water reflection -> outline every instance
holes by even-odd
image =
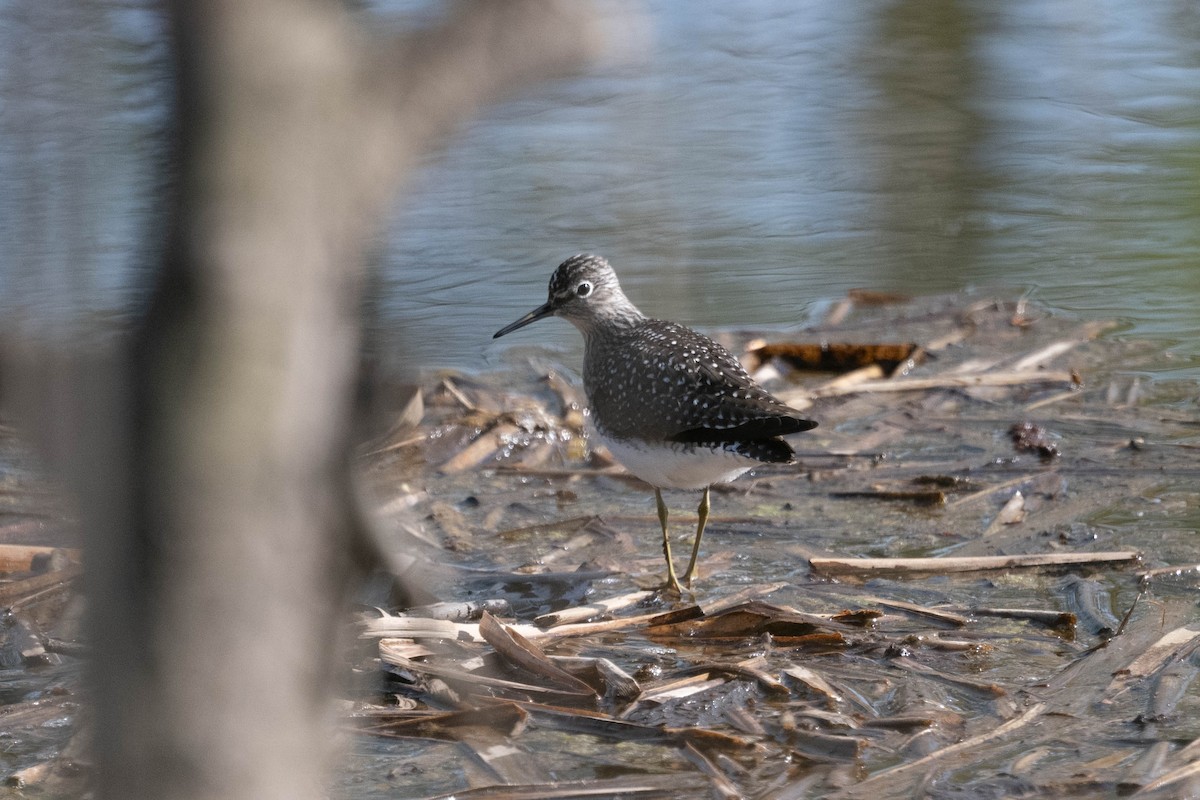
[[[646,48],[590,76],[550,86],[490,110],[423,171],[381,242],[377,329],[383,350],[400,351],[400,330],[412,333],[404,352],[425,362],[478,368],[498,361],[489,333],[542,296],[548,270],[569,253],[594,249],[612,258],[631,296],[652,313],[701,326],[799,324],[849,287],[864,286],[922,292],[985,284],[1010,286],[1067,311],[1125,318],[1129,335],[1162,337],[1183,356],[1200,357],[1200,273],[1195,265],[1200,229],[1200,14],[1192,3],[951,2],[803,3],[761,0],[730,5],[653,0],[644,4],[651,35]],[[166,66],[161,26],[151,3],[99,3],[80,13],[27,0],[0,3],[0,96],[2,124],[0,223],[6,245],[0,277],[4,305],[106,311],[127,306],[154,256]],[[395,2],[364,11],[428,21],[432,4]]]
[[[0,267],[0,310],[25,325],[60,331],[71,321],[109,315],[135,301],[147,266],[156,259],[161,230],[159,189],[165,182],[162,164],[167,107],[166,48],[161,19],[148,2],[86,4],[0,2],[0,164],[0,239],[4,242]]]
[[[871,212],[863,227],[878,232],[881,281],[898,286],[916,287],[921,291],[950,291],[962,287],[962,275],[972,273],[990,244],[988,231],[974,224],[975,212],[988,185],[977,155],[987,148],[989,119],[974,107],[980,84],[975,13],[957,0],[910,0],[893,4],[880,15],[876,36],[861,57],[879,93],[863,114],[858,133],[859,146],[875,166],[876,183]]]
[[[542,274],[568,252],[593,248],[611,255],[632,295],[657,314],[703,325],[792,324],[805,321],[823,299],[860,285],[924,292],[978,285],[1007,285],[1066,311],[1126,319],[1130,334],[1161,336],[1186,355],[1197,355],[1196,188],[1195,153],[1199,151],[1195,22],[1182,7],[1081,9],[1067,4],[894,3],[874,6],[759,2],[727,11],[666,2],[650,4],[657,40],[645,62],[562,86],[544,97],[505,106],[460,140],[427,180],[419,211],[398,217],[389,252],[398,285],[411,264],[477,265],[490,274],[512,309],[542,295]],[[479,342],[458,315],[442,329],[466,363],[477,364]],[[458,276],[431,277],[447,307],[472,302],[472,287]],[[420,313],[418,305],[400,303],[395,310]]]

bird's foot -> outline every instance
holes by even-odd
[[[685,588],[674,575],[670,575],[663,583],[654,590],[657,595],[675,600],[681,600],[686,595],[691,597],[693,593],[691,592],[690,587]]]

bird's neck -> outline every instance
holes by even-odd
[[[622,296],[597,309],[586,317],[569,319],[580,331],[586,340],[626,331],[646,321],[647,317],[627,299]]]

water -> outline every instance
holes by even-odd
[[[411,204],[393,223],[387,252],[395,318],[418,318],[450,359],[469,367],[498,358],[486,335],[544,299],[545,279],[558,260],[581,249],[608,254],[636,301],[649,313],[704,326],[801,324],[849,288],[863,286],[923,293],[981,285],[1011,287],[1059,310],[1124,321],[1123,335],[1156,337],[1194,371],[1199,315],[1200,168],[1200,14],[1187,5],[1107,3],[1098,8],[1061,3],[728,4],[649,3],[654,43],[642,60],[551,88],[498,108],[464,133],[421,177]],[[527,341],[575,340],[563,327],[523,333]]]
[[[734,4],[658,0],[643,4],[643,36],[627,41],[621,56],[587,76],[545,85],[486,111],[415,176],[381,243],[376,327],[394,358],[474,369],[498,367],[510,346],[551,341],[576,349],[576,335],[563,324],[545,323],[494,345],[490,334],[543,300],[547,276],[562,258],[585,249],[607,254],[643,311],[701,326],[802,326],[852,286],[930,293],[974,286],[1002,286],[1069,313],[1122,320],[1119,336],[1155,338],[1174,356],[1157,365],[1163,375],[1200,377],[1200,267],[1200,8],[1189,2],[863,2],[763,0]],[[0,281],[6,308],[126,312],[142,287],[158,241],[154,196],[168,94],[161,20],[137,3],[103,3],[82,16],[27,1],[0,2],[0,101],[3,105],[0,218],[6,244]],[[427,21],[432,3],[396,3],[360,12]]]
[[[488,110],[419,171],[381,240],[374,323],[393,358],[473,369],[501,367],[512,347],[562,341],[561,360],[573,364],[579,337],[562,322],[545,322],[493,344],[491,333],[543,300],[547,275],[565,256],[587,249],[608,255],[644,311],[701,326],[800,327],[853,286],[927,293],[997,285],[1066,313],[1122,320],[1115,337],[1151,338],[1172,355],[1135,368],[1157,377],[1200,378],[1200,219],[1200,7],[1190,0],[1068,2],[1064,0],[855,2],[764,0],[722,3],[657,0],[643,3],[646,38],[594,74],[541,87]],[[146,1],[57,4],[33,0],[0,1],[0,313],[52,326],[80,317],[130,315],[144,290],[161,236],[158,196],[168,95],[163,25]],[[832,516],[850,504],[828,501],[816,483],[804,490],[818,499],[795,507],[796,527],[713,525],[712,548],[742,551],[773,570],[800,563],[809,542],[850,555],[909,545],[913,529],[933,546],[968,535],[986,519],[945,526],[937,519],[866,507],[848,524]],[[1192,563],[1196,508],[1187,475],[1166,482],[1150,465],[1085,493],[1074,476],[1066,500],[1095,514],[1056,512],[1119,545],[1129,543],[1168,563]],[[410,751],[357,741],[361,767],[343,772],[347,796],[396,796],[379,776]],[[985,675],[1023,686],[1065,663],[1057,643],[1023,659],[1018,640]],[[1120,437],[1091,436],[1088,464],[1137,463],[1123,428]],[[1070,773],[1108,742],[1088,733],[1059,737]],[[1006,604],[1052,596],[1022,585],[989,582],[979,590]],[[649,537],[638,546],[649,564],[657,559],[652,507],[624,491],[627,503],[640,502]],[[581,493],[580,510],[615,512],[604,485]],[[428,19],[430,3],[398,3],[364,11]],[[1128,605],[1136,578],[1122,572],[1104,583]],[[1114,705],[1104,724],[1121,732],[1138,710]],[[542,496],[516,506],[523,515],[561,514]],[[1193,608],[1189,582],[1172,594],[1173,608]],[[798,583],[784,603],[821,596]],[[423,778],[439,787],[458,778],[429,770]],[[1178,724],[1169,738],[1190,742],[1196,732]],[[1144,612],[1151,625],[1166,617],[1161,604]],[[459,765],[438,751],[435,762],[448,772]],[[471,477],[475,494],[491,485]],[[1123,732],[1113,746],[1132,747]]]

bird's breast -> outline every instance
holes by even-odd
[[[713,484],[731,481],[749,470],[755,462],[724,447],[711,448],[704,445],[683,444],[612,437],[597,429],[597,437],[609,450],[617,461],[638,478],[656,487],[672,489],[701,489]]]

